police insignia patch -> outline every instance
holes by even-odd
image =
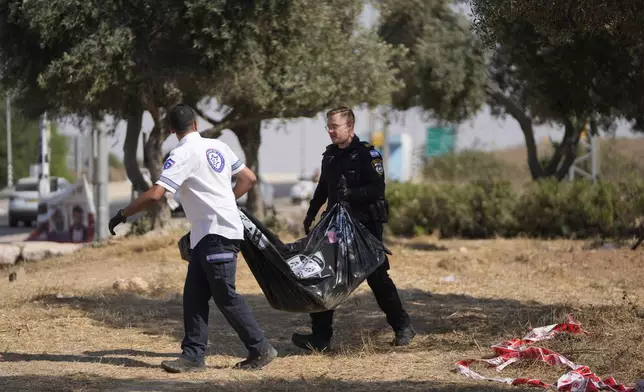
[[[214,171],[218,173],[222,172],[225,166],[225,161],[223,155],[218,151],[214,149],[207,149],[206,154],[207,160],[210,166]]]
[[[383,175],[384,171],[383,165],[382,164],[382,160],[378,159],[376,159],[371,161],[372,166],[376,171],[379,175]]]
[[[163,168],[165,170],[166,170],[172,167],[175,163],[175,161],[170,158],[168,158],[165,162]]]
[[[375,158],[379,158],[381,157],[380,153],[376,150],[375,149],[370,151],[370,155]]]

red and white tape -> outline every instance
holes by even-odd
[[[602,380],[592,372],[587,366],[577,365],[562,355],[546,348],[529,346],[535,342],[552,339],[556,335],[561,333],[580,334],[585,333],[580,324],[569,316],[566,323],[556,324],[532,329],[523,339],[513,339],[490,347],[498,356],[490,359],[471,359],[459,361],[456,365],[457,371],[464,376],[478,380],[506,383],[512,385],[530,385],[543,388],[550,388],[563,392],[590,392],[606,390],[611,391],[628,392],[635,391],[635,387],[627,387],[616,382],[612,377]],[[564,365],[572,370],[561,376],[555,384],[549,384],[537,379],[485,377],[471,369],[470,365],[475,362],[484,362],[490,367],[495,367],[498,373],[509,365],[524,359],[539,360],[551,365]]]

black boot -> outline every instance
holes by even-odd
[[[410,326],[394,332],[395,336],[393,344],[395,346],[406,346],[410,344],[414,337],[415,337],[416,333],[412,326]]]
[[[296,333],[292,335],[292,342],[298,347],[302,349],[312,351],[314,350],[320,352],[327,351],[331,349],[330,342],[330,338],[323,338],[318,335],[310,334],[306,335]]]
[[[259,355],[249,357],[243,361],[239,362],[234,366],[236,369],[249,370],[258,370],[265,366],[278,356],[277,350],[273,347],[269,345],[269,348],[263,353]]]
[[[166,360],[161,363],[161,367],[165,370],[170,373],[179,373],[201,371],[205,371],[206,369],[204,362],[200,361],[194,361],[181,357],[175,360]]]

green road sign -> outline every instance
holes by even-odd
[[[425,157],[433,157],[442,155],[448,153],[453,152],[455,148],[456,136],[456,131],[454,127],[428,127],[427,132],[425,150]]]

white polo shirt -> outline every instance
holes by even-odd
[[[160,185],[173,194],[179,190],[182,205],[187,218],[191,224],[191,233],[190,238],[191,248],[195,247],[202,238],[209,234],[216,234],[229,239],[243,239],[243,226],[232,188],[231,176],[242,170],[245,166],[233,152],[228,145],[216,139],[202,138],[198,132],[192,132],[181,139],[177,147],[173,149],[165,163],[160,177],[156,184]]]

